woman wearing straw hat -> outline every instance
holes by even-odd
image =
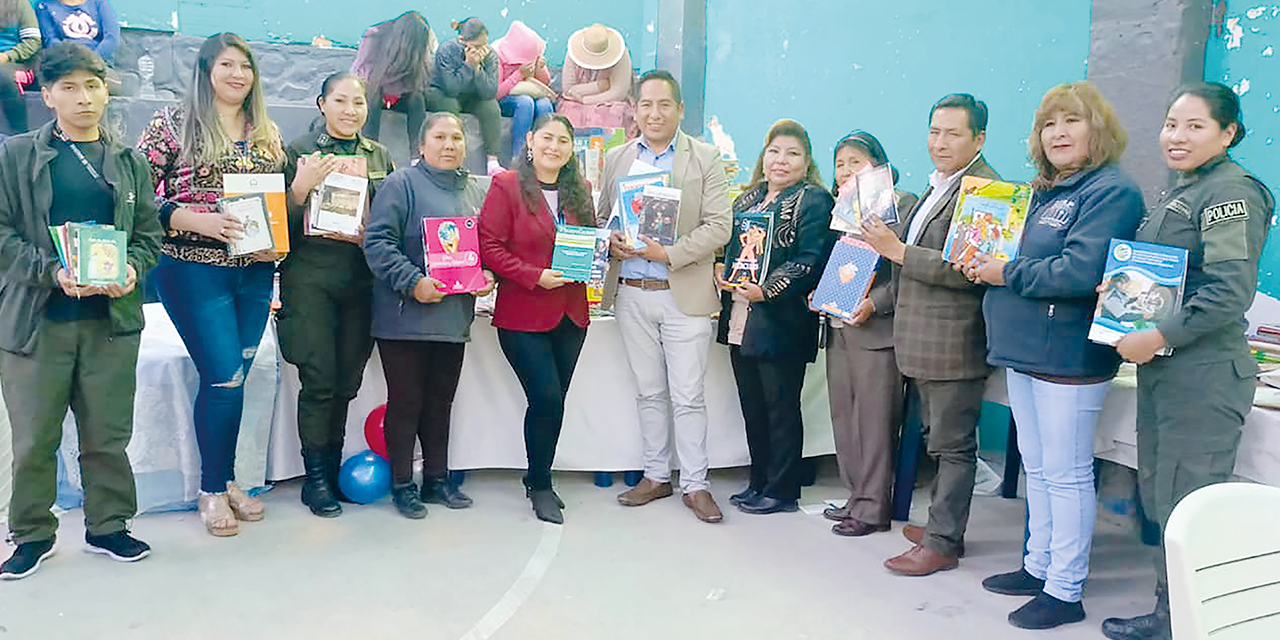
[[[511,130],[511,157],[516,158],[525,144],[525,137],[535,120],[543,115],[554,111],[553,99],[556,93],[550,88],[551,79],[544,56],[546,42],[521,21],[513,21],[505,36],[493,42],[492,47],[499,57],[499,79],[497,98],[502,114],[513,118]]]
[[[633,106],[629,99],[633,75],[631,59],[621,35],[617,30],[598,24],[576,31],[570,38],[562,78],[562,98],[557,110],[567,117],[576,128],[593,127],[611,128],[628,127],[632,124]]]

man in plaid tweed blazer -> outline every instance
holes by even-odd
[[[903,375],[910,379],[920,395],[922,423],[927,433],[927,452],[939,461],[927,527],[907,525],[903,534],[916,545],[911,550],[886,562],[886,568],[904,575],[926,575],[956,567],[963,552],[963,538],[969,515],[976,470],[977,422],[985,382],[990,370],[986,362],[986,342],[982,307],[983,287],[972,284],[943,259],[942,252],[958,197],[963,175],[1000,179],[981,156],[987,120],[986,104],[966,94],[954,94],[935,103],[930,116],[929,151],[936,170],[930,175],[930,185],[909,215],[901,238],[871,215],[863,234],[883,256],[896,263],[897,289],[894,341],[897,362]]]

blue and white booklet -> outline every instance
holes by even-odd
[[[1110,245],[1103,278],[1103,291],[1099,297],[1088,339],[1096,343],[1114,345],[1126,335],[1158,327],[1159,323],[1180,309],[1183,298],[1188,256],[1186,249],[1140,242],[1113,239]],[[1170,355],[1173,349],[1167,348],[1160,350],[1159,355]]]
[[[880,257],[871,245],[856,237],[849,235],[842,235],[833,249],[827,264],[810,302],[810,310],[847,321],[852,319],[858,307],[867,296],[875,277]]]

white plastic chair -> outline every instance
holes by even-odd
[[[1165,533],[1173,640],[1280,640],[1280,488],[1248,483],[1223,483],[1196,490],[1178,504],[1171,515]]]

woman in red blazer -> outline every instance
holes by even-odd
[[[585,284],[564,279],[563,274],[551,268],[557,224],[594,226],[594,211],[589,192],[578,168],[573,149],[574,129],[565,117],[552,113],[540,117],[526,136],[526,155],[516,170],[495,176],[482,210],[479,231],[482,263],[496,275],[499,286],[493,320],[502,349],[523,387],[528,403],[523,427],[529,467],[523,481],[537,518],[561,525],[563,504],[552,488],[551,468],[564,414],[564,401],[586,333],[588,314]]]

